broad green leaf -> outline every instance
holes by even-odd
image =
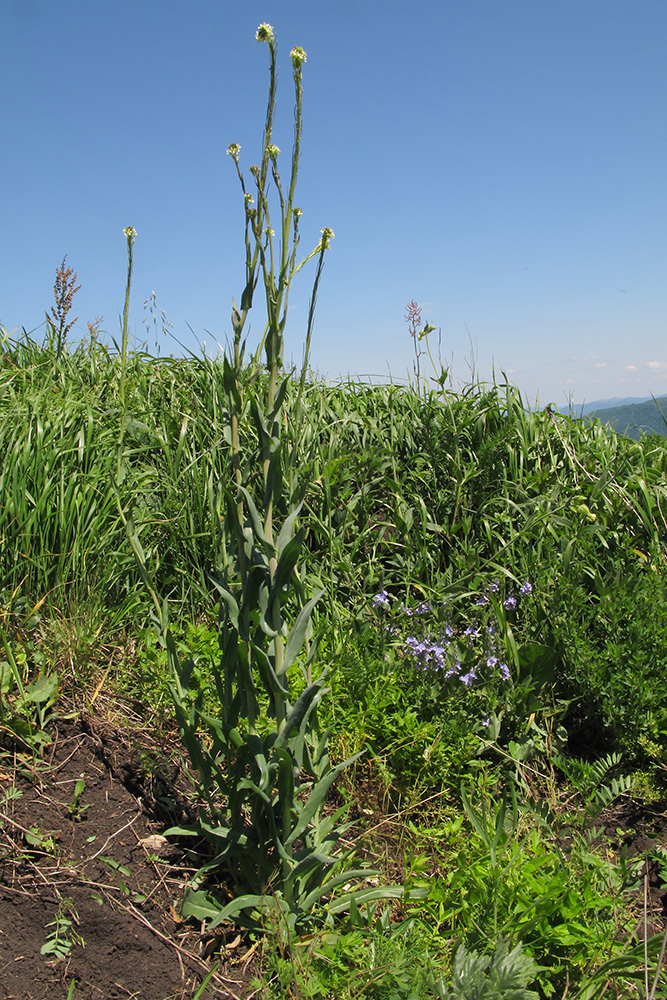
[[[520,675],[522,679],[530,679],[539,688],[553,683],[555,674],[555,667],[557,660],[557,653],[553,648],[539,643],[526,643],[518,648]]]
[[[276,597],[284,587],[288,584],[299,557],[300,552],[303,545],[304,535],[304,530],[300,529],[289,542],[285,544],[277,564],[271,592],[270,604],[272,604]]]
[[[363,755],[363,750],[350,758],[339,763],[313,785],[306,803],[301,810],[298,821],[290,835],[285,842],[287,846],[292,843],[304,833],[318,811],[326,800],[330,787],[342,771]]]
[[[181,907],[181,913],[186,918],[195,918],[199,923],[215,919],[220,912],[220,907],[208,893],[202,890],[198,890],[186,889]]]
[[[245,894],[237,897],[219,911],[208,928],[213,929],[225,920],[237,917],[245,911],[260,910],[279,910],[284,911],[288,910],[287,903],[276,894],[272,895]]]
[[[302,692],[285,722],[282,730],[274,742],[274,747],[278,748],[284,746],[294,731],[299,729],[303,720],[306,715],[314,700],[321,691],[321,686],[319,681],[311,685]]]
[[[302,508],[303,504],[299,503],[297,507],[291,512],[284,522],[279,533],[276,545],[278,557],[280,557],[285,547],[291,539],[294,533],[295,524]]]
[[[267,552],[272,552],[274,548],[273,544],[266,535],[261,517],[252,497],[246,488],[242,486],[238,488],[243,495],[246,502],[254,535],[257,540],[264,546]]]
[[[298,862],[288,876],[288,881],[295,883],[306,874],[318,868],[326,871],[340,859],[314,851]]]
[[[322,588],[301,610],[289,634],[285,651],[283,665],[283,672],[286,672],[295,661],[304,643],[311,614],[313,609],[325,592]]]
[[[58,679],[56,674],[50,674],[50,675],[38,678],[29,685],[25,690],[25,695],[26,699],[37,704],[47,702],[56,697],[58,686]]]

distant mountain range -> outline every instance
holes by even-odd
[[[570,409],[574,418],[593,417],[610,426],[619,434],[638,440],[642,434],[655,434],[667,438],[667,396],[659,397],[634,397],[605,399],[583,404],[580,408],[575,405]],[[569,408],[562,408],[561,412],[569,413]]]

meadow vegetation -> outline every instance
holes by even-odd
[[[664,806],[667,765],[667,453],[663,438],[625,439],[593,422],[527,407],[515,386],[474,380],[455,391],[441,366],[407,386],[326,382],[307,368],[314,305],[331,230],[301,259],[295,189],[301,137],[302,49],[291,51],[296,97],[295,142],[287,181],[281,182],[272,131],[277,55],[272,29],[261,27],[270,56],[270,88],[262,158],[247,192],[236,145],[229,150],[243,189],[247,286],[232,314],[233,340],[221,355],[153,356],[126,337],[135,231],[125,230],[129,261],[122,344],[106,344],[93,323],[83,343],[67,342],[76,275],[62,263],[45,339],[5,333],[0,347],[0,717],[4,754],[45,756],[52,718],[71,706],[92,712],[101,689],[142,705],[157,733],[177,727],[190,774],[193,819],[165,831],[193,860],[193,875],[179,903],[183,916],[213,929],[232,925],[264,949],[254,988],[260,997],[380,998],[663,997]],[[315,272],[303,367],[294,373],[283,366],[282,347],[290,282],[309,262]],[[262,295],[267,327],[255,354],[246,347],[244,326],[256,295]],[[653,817],[642,851],[634,852],[625,816]],[[417,363],[431,328],[413,326]]]

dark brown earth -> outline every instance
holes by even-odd
[[[161,836],[162,830],[185,817],[185,801],[176,789],[183,777],[171,762],[180,757],[164,744],[156,746],[142,730],[141,719],[130,717],[124,729],[87,713],[72,719],[58,718],[51,728],[52,741],[41,758],[7,749],[0,755],[0,1000],[192,1000],[211,969],[213,973],[201,996],[203,1000],[252,996],[253,952],[233,931],[216,940],[218,954],[207,958],[212,943],[178,917],[178,904],[189,872],[186,859]],[[61,955],[41,952],[52,938],[56,919],[61,927]],[[86,785],[76,801],[76,786],[81,778]]]

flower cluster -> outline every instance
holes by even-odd
[[[321,230],[322,236],[321,244],[326,250],[329,246],[329,241],[334,238],[334,233],[332,229],[328,227],[325,227]]]
[[[423,601],[412,607],[398,605],[398,616],[409,619],[416,619],[410,627],[409,633],[398,645],[399,656],[412,662],[418,671],[439,673],[446,680],[455,678],[467,687],[495,676],[506,682],[510,679],[511,673],[503,646],[503,611],[515,615],[521,599],[529,596],[534,588],[527,580],[516,595],[510,591],[502,595],[499,581],[492,581],[480,595],[472,601],[472,614],[466,615],[465,610],[454,606],[450,601],[441,602]],[[383,589],[372,600],[373,609],[391,609],[391,596]],[[394,636],[405,635],[405,629],[392,624],[387,630]]]
[[[432,611],[432,606],[427,600],[412,608],[402,605],[402,610],[406,616],[411,617],[415,615],[420,616],[428,614]]]
[[[267,23],[261,23],[256,30],[256,42],[273,42],[275,38],[273,27]]]
[[[375,609],[382,605],[389,606],[390,602],[389,595],[386,590],[382,590],[382,591],[375,595],[372,601],[372,607]]]
[[[304,49],[300,47],[295,47],[289,52],[293,67],[296,70],[301,68],[306,61],[306,53]]]

